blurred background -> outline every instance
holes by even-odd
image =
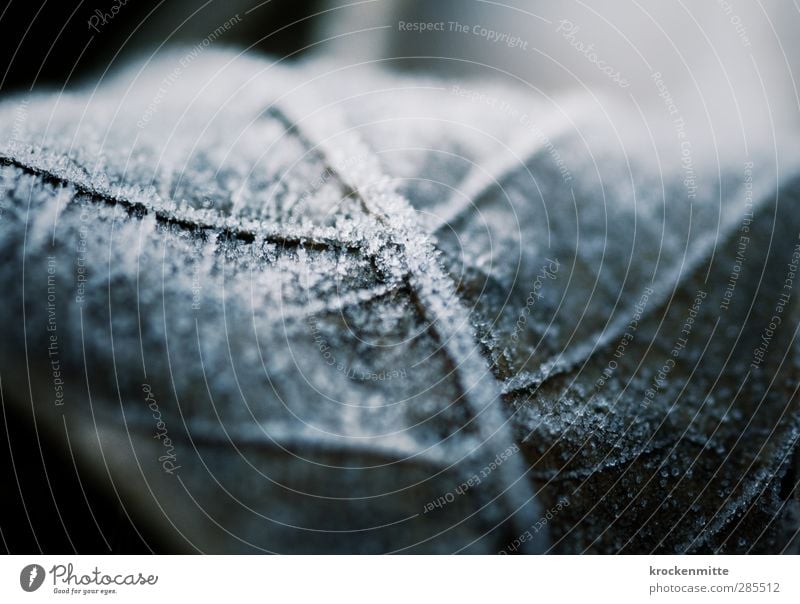
[[[698,2],[627,0],[610,4],[598,1],[512,0],[503,3],[480,0],[225,0],[86,0],[75,2],[9,0],[0,14],[0,42],[4,59],[3,90],[41,85],[57,86],[95,76],[136,55],[153,53],[164,46],[197,42],[238,13],[242,20],[224,36],[223,44],[274,55],[299,58],[314,54],[342,57],[363,57],[369,60],[405,57],[426,57],[393,61],[396,68],[479,74],[487,65],[552,89],[574,85],[578,80],[589,86],[613,89],[613,85],[578,53],[564,52],[564,31],[556,31],[561,20],[568,20],[580,27],[580,42],[591,43],[603,59],[634,81],[649,60],[661,58],[660,72],[690,79],[689,71],[725,66],[729,76],[737,76],[738,67],[747,72],[752,55],[765,68],[764,58],[773,60],[776,74],[762,73],[767,84],[772,74],[785,79],[785,65],[797,70],[800,40],[796,34],[799,7],[793,1],[702,0]],[[524,50],[493,42],[485,36],[446,31],[415,33],[398,30],[398,22],[459,22],[517,36],[527,44]]]
[[[793,130],[800,126],[796,80],[800,63],[800,8],[795,1],[703,0],[699,2],[627,0],[610,4],[598,1],[516,0],[501,3],[482,0],[224,0],[88,0],[76,2],[10,0],[0,14],[0,43],[4,60],[0,92],[96,83],[136,57],[148,57],[170,46],[195,44],[212,34],[216,48],[232,47],[289,61],[320,57],[340,62],[379,61],[385,68],[455,77],[499,79],[531,87],[544,95],[574,89],[635,99],[643,106],[661,103],[650,76],[659,71],[673,93],[680,92],[682,112],[703,114],[703,122],[717,120],[716,128],[729,127],[727,120],[737,117],[737,128]],[[403,31],[403,22],[444,23],[444,31]],[[233,18],[236,24],[215,36],[212,32]],[[490,38],[493,33],[519,41],[514,45]],[[622,87],[608,75],[612,71],[628,85]]]

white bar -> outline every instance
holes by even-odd
[[[651,602],[800,602],[798,587],[799,557],[787,556],[732,557],[716,556],[551,556],[547,557],[499,556],[395,556],[16,556],[4,556],[0,562],[0,602],[90,601],[119,602],[165,601],[234,603],[254,601],[265,602],[314,602],[358,604],[437,602],[479,603],[494,602],[538,602],[559,601],[632,603]],[[74,576],[93,573],[96,567],[104,575],[157,575],[155,585],[111,585],[116,594],[83,594],[83,589],[104,589],[97,585],[63,584],[66,568],[71,562]],[[742,591],[734,593],[649,593],[655,584],[709,589],[724,585],[741,586]],[[31,563],[45,568],[45,580],[38,590],[27,594],[20,585],[20,572]],[[727,569],[728,575],[651,575],[653,569],[710,569]],[[71,593],[54,593],[54,589],[78,590]]]

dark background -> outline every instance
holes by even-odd
[[[189,44],[201,40],[220,25],[238,13],[244,17],[245,11],[253,9],[239,24],[224,33],[221,43],[242,47],[251,47],[264,53],[284,55],[296,52],[306,44],[316,21],[325,16],[313,17],[323,3],[319,0],[272,0],[268,2],[249,0],[210,1],[158,0],[93,0],[77,2],[58,0],[32,2],[28,0],[9,0],[0,10],[0,93],[37,87],[60,87],[67,83],[78,83],[88,76],[114,66],[139,53],[150,52],[166,41],[171,44]],[[107,14],[121,2],[118,13],[95,31],[87,24],[96,10]]]

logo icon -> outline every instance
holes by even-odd
[[[45,571],[43,567],[37,564],[30,564],[23,568],[20,574],[20,584],[23,590],[27,592],[32,592],[37,590],[43,584],[45,577]]]

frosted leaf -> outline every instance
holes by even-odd
[[[492,91],[531,116],[533,128],[453,92],[453,83],[393,75],[365,67],[336,70],[315,61],[291,67],[209,51],[182,72],[181,82],[148,111],[155,91],[181,55],[165,55],[141,72],[134,68],[97,90],[31,97],[21,138],[0,131],[3,266],[3,387],[14,404],[27,405],[29,367],[37,421],[69,431],[80,463],[105,472],[131,510],[182,551],[498,552],[527,530],[560,500],[570,504],[526,545],[527,551],[732,551],[771,548],[786,535],[765,519],[781,516],[796,480],[798,339],[782,329],[758,371],[748,366],[799,232],[796,181],[776,182],[767,168],[755,175],[751,240],[741,271],[757,278],[739,280],[729,308],[719,310],[737,254],[745,179],[735,156],[713,162],[697,140],[694,166],[703,185],[687,200],[680,162],[659,155],[649,142],[598,117],[592,101],[570,97],[554,109],[511,87]],[[47,298],[54,289],[59,360],[65,377],[65,405],[52,406]],[[150,388],[176,447],[176,474],[164,471],[143,384]],[[703,292],[685,346],[672,353],[699,292]],[[483,477],[467,496],[446,497],[476,475]],[[785,324],[798,324],[795,299],[784,311]],[[658,376],[667,359],[678,359],[666,374]],[[675,133],[655,132],[661,142]]]

